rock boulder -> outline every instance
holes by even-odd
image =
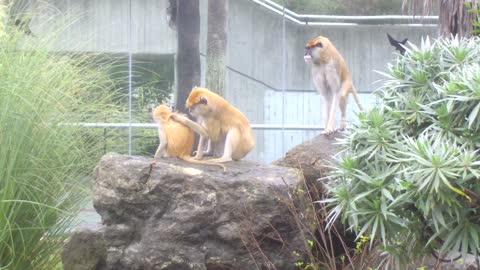
[[[94,188],[94,207],[100,215],[104,224],[104,236],[107,248],[107,269],[124,270],[148,270],[152,269],[173,270],[193,269],[206,270],[235,269],[239,270],[260,269],[296,269],[294,263],[302,258],[294,251],[300,251],[306,247],[296,222],[300,220],[300,215],[292,215],[289,209],[292,202],[298,203],[293,194],[303,178],[297,169],[268,165],[262,165],[244,161],[227,163],[228,172],[224,172],[216,167],[195,165],[174,159],[162,159],[151,169],[151,159],[113,154],[106,154],[97,167]]]
[[[63,270],[105,270],[106,264],[105,266],[106,261],[107,251],[106,245],[103,234],[105,234],[101,228],[99,229],[87,229],[74,231],[70,237],[64,245],[62,255]]]
[[[338,153],[338,146],[336,143],[338,139],[343,137],[343,132],[337,132],[330,135],[318,135],[313,138],[294,147],[287,152],[285,156],[280,159],[273,162],[272,164],[288,167],[297,168],[302,170],[306,180],[311,183],[324,176],[328,169],[329,162],[333,161],[332,157]]]

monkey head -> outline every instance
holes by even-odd
[[[168,120],[168,118],[171,114],[172,112],[168,106],[163,104],[161,104],[154,109],[152,113],[153,118],[157,123],[161,124]]]
[[[204,117],[209,115],[213,111],[212,104],[210,104],[209,99],[213,98],[216,94],[205,88],[198,87],[194,87],[188,97],[186,101],[186,107],[190,115],[194,117]]]
[[[312,64],[320,65],[324,56],[325,52],[328,48],[330,44],[330,42],[328,38],[321,36],[319,36],[315,38],[306,43],[305,50],[304,59],[306,63],[314,63]]]

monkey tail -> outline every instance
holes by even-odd
[[[191,157],[186,155],[187,156],[181,156],[181,160],[182,158],[184,161],[196,164],[201,164],[206,165],[215,166],[223,168],[224,172],[226,172],[226,168],[223,164],[206,160],[196,160],[192,158]]]
[[[352,84],[352,93],[356,103],[360,111],[364,111],[364,109],[360,102],[360,100],[356,89]]]

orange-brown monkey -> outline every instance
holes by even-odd
[[[194,87],[186,101],[186,106],[189,110],[190,114],[197,118],[198,123],[192,121],[186,117],[177,115],[171,116],[176,120],[188,126],[200,135],[199,145],[196,154],[194,158],[199,159],[203,157],[203,145],[207,139],[211,141],[211,144],[216,153],[222,152],[222,156],[218,158],[209,160],[213,162],[226,162],[243,158],[254,148],[255,144],[252,130],[248,120],[242,112],[233,106],[220,96],[205,88]]]
[[[340,107],[341,113],[341,129],[346,128],[346,108],[349,94],[351,91],[360,110],[364,110],[360,103],[358,95],[353,85],[350,72],[342,56],[328,38],[322,36],[318,36],[310,41],[306,45],[306,51],[304,55],[304,60],[308,63],[312,63],[311,73],[314,84],[317,90],[324,98],[326,102],[325,110],[326,122],[324,134],[332,134],[335,130],[335,119],[337,107]]]
[[[162,156],[165,157],[177,157],[191,163],[209,165],[218,166],[226,170],[225,165],[209,161],[191,159],[190,155],[193,149],[194,139],[194,132],[187,126],[174,120],[172,116],[174,115],[178,115],[178,113],[173,113],[168,106],[161,104],[153,110],[153,119],[157,122],[160,142],[160,144],[155,154],[154,159],[155,160]]]

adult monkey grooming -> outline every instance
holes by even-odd
[[[201,159],[204,153],[203,151],[205,140],[211,140],[211,144],[216,152],[223,149],[223,155],[219,158],[207,160],[213,162],[226,162],[243,158],[252,150],[255,145],[253,133],[248,120],[244,114],[220,96],[205,88],[194,87],[187,98],[186,105],[191,115],[197,118],[198,123],[192,121],[185,116],[177,115],[171,115],[174,119],[188,126],[200,135],[198,148],[194,159]]]
[[[351,90],[359,109],[363,111],[363,107],[360,103],[358,95],[353,85],[350,72],[342,56],[328,38],[322,36],[318,36],[306,44],[306,51],[304,56],[304,60],[312,65],[311,72],[314,84],[317,90],[324,98],[326,102],[325,110],[326,122],[324,134],[332,134],[335,130],[335,120],[337,107],[340,107],[341,113],[341,129],[345,129],[346,125],[346,108],[348,100],[348,96]]]
[[[154,156],[154,162],[160,157],[178,157],[188,162],[198,164],[211,165],[221,167],[226,170],[225,165],[208,161],[196,160],[192,159],[190,155],[193,149],[194,139],[194,132],[188,127],[174,120],[172,116],[178,114],[172,112],[168,106],[162,104],[155,108],[152,114],[154,119],[158,125],[160,144]]]

